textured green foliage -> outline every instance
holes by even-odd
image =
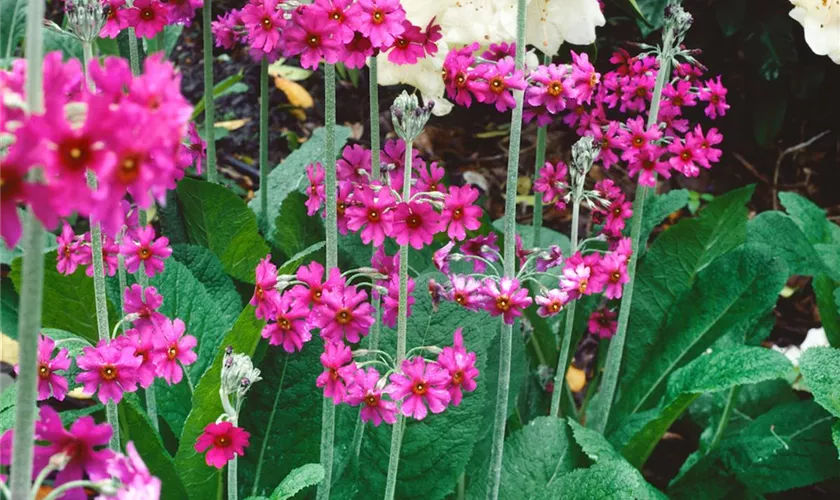
[[[269,234],[274,234],[275,228],[275,222],[280,212],[282,203],[291,192],[302,190],[307,187],[306,168],[309,163],[323,162],[325,154],[325,132],[322,127],[313,132],[312,136],[301,146],[286,158],[269,173],[267,181],[269,215],[270,226]],[[342,126],[336,126],[335,135],[336,153],[340,154],[341,149],[350,136],[350,128]],[[260,217],[259,194],[258,189],[254,198],[248,206]],[[265,189],[266,185],[259,188]]]
[[[747,228],[747,241],[762,243],[772,246],[775,253],[781,257],[787,262],[791,274],[814,276],[820,274],[824,268],[819,256],[804,234],[791,217],[776,211],[768,211],[760,214],[749,222]]]
[[[95,344],[98,339],[95,304],[94,287],[92,279],[87,276],[81,266],[72,276],[64,276],[56,271],[56,252],[52,251],[44,255],[44,288],[42,322],[42,326],[59,329],[74,333]],[[19,293],[21,285],[22,258],[18,258],[13,261],[10,275]],[[116,322],[117,316],[112,305],[108,302],[108,316],[112,323]]]
[[[701,356],[672,374],[668,381],[667,392],[657,412],[651,412],[651,418],[632,437],[622,448],[622,453],[629,462],[638,468],[642,467],[658,442],[668,429],[701,393],[717,392],[736,386],[755,383],[783,377],[791,371],[791,365],[785,356],[778,352],[758,347],[741,347],[721,351],[717,351]]]
[[[304,194],[297,192],[291,192],[282,202],[281,214],[275,222],[275,230],[272,241],[275,248],[279,249],[285,257],[290,257],[318,242],[324,240],[324,225],[319,217],[308,217],[305,202],[307,198]]]
[[[192,408],[187,418],[175,458],[175,464],[179,475],[187,490],[189,499],[202,500],[210,498],[216,498],[218,490],[218,471],[205,463],[204,455],[195,451],[194,444],[206,425],[215,421],[223,412],[219,395],[221,366],[225,348],[219,348],[212,364],[199,381],[195,389]],[[222,346],[231,346],[235,352],[253,355],[260,340],[260,334],[264,323],[254,317],[255,309],[249,305],[242,312],[231,330],[225,335]],[[254,385],[258,388],[263,381]]]
[[[25,30],[27,3],[25,0],[0,0],[0,58],[6,58],[14,55],[14,50],[23,38]]]
[[[173,245],[173,258],[183,264],[203,286],[208,296],[213,301],[227,329],[235,321],[242,309],[242,301],[230,277],[226,274],[220,261],[209,249],[196,245]]]
[[[320,261],[318,254],[326,245],[325,241],[321,241],[316,243],[315,243],[288,258],[288,260],[282,265],[278,267],[278,274],[294,274],[299,267],[306,261],[318,260],[319,262],[323,262],[323,253],[320,254]]]
[[[0,436],[8,430],[14,427],[14,412],[16,397],[16,385],[11,385],[0,392]]]
[[[754,384],[748,384],[740,386],[735,404],[735,410],[731,416],[727,428],[728,432],[739,431],[745,425],[777,405],[799,401],[787,380],[777,379]],[[690,407],[688,413],[692,420],[702,428],[708,429],[716,427],[728,398],[728,391],[701,394]]]
[[[671,214],[685,207],[689,201],[689,194],[687,190],[683,189],[673,190],[661,195],[656,195],[651,191],[646,200],[640,235],[640,241],[647,242],[654,228],[662,222],[667,217]],[[629,237],[632,224],[632,219],[626,224],[625,233]]]
[[[19,297],[11,280],[5,277],[0,279],[0,332],[12,338],[17,338],[18,324]]]
[[[120,437],[124,447],[127,442],[132,442],[148,468],[150,473],[160,479],[162,484],[162,499],[187,499],[187,492],[176,471],[173,459],[165,449],[163,443],[145,412],[139,405],[139,399],[134,395],[129,396],[119,406],[120,430]]]
[[[836,421],[832,427],[832,439],[834,443],[838,450],[838,454],[840,454],[840,421]]]
[[[730,330],[754,321],[773,305],[788,276],[785,264],[774,256],[764,247],[744,246],[723,256],[701,271],[691,289],[673,305],[673,312],[661,331],[668,332],[668,339],[655,347],[654,355],[630,383],[625,384],[618,406],[620,415],[627,415],[650,407],[658,401],[665,389],[665,381],[672,372],[695,358]]]
[[[654,242],[638,266],[629,329],[634,334],[628,337],[620,381],[620,393],[633,386],[640,371],[646,367],[656,355],[663,338],[673,332],[665,330],[664,326],[678,299],[691,288],[699,272],[716,258],[744,242],[746,237],[747,210],[744,206],[751,196],[754,188],[747,187],[717,198],[702,210],[698,218],[684,220],[660,235]],[[614,418],[622,416],[615,413]]]
[[[325,473],[324,468],[319,464],[307,464],[291,471],[276,488],[270,496],[270,500],[285,500],[291,498],[300,491],[307,487],[314,486],[323,480]]]
[[[254,269],[259,260],[269,253],[268,247],[258,231],[256,218],[239,196],[221,185],[185,178],[179,184],[176,191],[182,208],[185,225],[191,242],[199,244],[209,249],[221,262],[226,272],[236,279],[249,283],[255,283]]]
[[[825,347],[816,347],[805,350],[800,359],[800,368],[808,388],[812,391],[815,401],[835,416],[840,418],[840,349]]]

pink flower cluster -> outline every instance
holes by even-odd
[[[443,183],[444,169],[435,162],[428,165],[419,156],[417,151],[413,150],[412,166],[414,183],[411,187],[411,198],[403,201],[399,193],[403,189],[405,143],[401,140],[388,140],[381,153],[382,163],[394,166],[383,174],[385,184],[370,179],[371,165],[371,152],[358,145],[345,147],[337,164],[338,189],[337,196],[337,211],[340,234],[358,231],[363,242],[379,247],[390,237],[398,244],[420,249],[432,243],[435,234],[444,232],[453,240],[465,240],[468,231],[479,229],[482,209],[475,205],[480,191],[468,185],[444,187]],[[319,163],[308,166],[307,171],[310,184],[306,191],[308,198],[307,205],[309,216],[317,213],[325,199],[324,168]]]
[[[37,476],[49,463],[52,457],[63,454],[68,463],[57,472],[52,484],[53,488],[85,478],[96,481],[114,478],[119,481],[119,487],[114,495],[103,496],[98,498],[126,500],[137,498],[156,500],[160,498],[161,480],[151,475],[132,442],[126,444],[126,455],[113,452],[106,447],[113,433],[109,423],[96,424],[92,416],[81,416],[66,430],[58,413],[51,406],[40,406],[40,416],[35,427],[35,439],[39,442],[34,446],[33,477]],[[0,465],[9,466],[11,461],[14,430],[9,430],[0,437]],[[72,500],[81,500],[89,498],[83,487],[69,489],[61,498]]]
[[[126,269],[129,273],[139,272],[141,264],[146,275],[152,277],[164,270],[164,261],[173,253],[167,237],[157,237],[154,228],[150,225],[142,227],[136,224],[136,217],[129,216],[125,219],[128,225],[126,234],[115,239],[103,234],[102,239],[103,267],[105,275],[112,276],[116,274],[119,262],[119,255],[123,256]],[[86,275],[93,277],[93,272],[91,241],[91,233],[87,232],[82,235],[76,235],[70,225],[64,222],[61,234],[57,238],[57,269],[61,274],[72,275],[79,266],[86,266]]]
[[[403,361],[398,369],[388,377],[382,377],[374,367],[361,368],[353,360],[353,353],[350,348],[342,343],[327,342],[320,361],[326,370],[317,378],[316,385],[324,388],[325,397],[332,398],[335,404],[347,403],[352,406],[361,406],[360,419],[378,426],[383,422],[395,424],[397,412],[407,417],[422,420],[431,412],[435,414],[443,412],[450,404],[458,406],[462,400],[464,391],[471,392],[476,388],[476,378],[480,371],[475,367],[476,357],[475,352],[468,352],[464,346],[462,333],[460,328],[454,332],[454,345],[441,349],[436,360],[428,360],[419,355]]]
[[[134,0],[129,7],[126,0],[101,0],[107,8],[107,20],[100,32],[100,37],[116,38],[123,29],[134,28],[137,36],[149,39],[154,37],[163,30],[166,25],[182,24],[189,25],[194,17],[197,9],[202,8],[203,0],[186,0],[172,1],[150,0]]]
[[[436,42],[441,39],[440,27],[434,24],[434,18],[424,29],[409,22],[399,0],[316,0],[310,4],[291,6],[277,0],[251,0],[243,9],[230,11],[212,24],[217,46],[231,49],[238,43],[247,44],[253,57],[258,60],[267,57],[271,62],[281,56],[287,57],[299,56],[302,67],[316,69],[321,61],[332,64],[339,62],[350,68],[361,68],[368,57],[387,52],[389,61],[399,64],[414,64],[420,59],[438,52]]]
[[[492,44],[488,50],[481,54],[481,61],[477,65],[475,53],[480,47],[477,42],[460,49],[454,49],[448,53],[443,66],[443,77],[446,87],[447,96],[461,106],[469,107],[474,99],[481,103],[494,104],[498,111],[503,112],[515,107],[514,90],[526,90],[527,84],[523,72],[515,70],[514,57],[516,44]]]
[[[189,163],[183,163],[181,138],[186,134],[191,107],[180,92],[180,77],[172,64],[155,55],[146,58],[144,74],[133,77],[127,61],[113,57],[90,61],[89,72],[97,91],[90,91],[83,81],[81,68],[77,60],[62,61],[61,52],[47,54],[44,63],[44,114],[28,115],[18,107],[7,105],[8,99],[0,103],[0,132],[12,134],[14,142],[0,161],[2,184],[2,235],[8,247],[14,247],[22,231],[16,208],[24,203],[32,206],[38,219],[48,228],[55,228],[60,218],[75,213],[101,223],[106,234],[115,235],[124,222],[124,212],[119,206],[128,193],[140,208],[148,208],[154,201],[165,202],[165,194],[182,177]],[[5,95],[18,94],[23,100],[26,62],[18,58],[9,72],[0,71],[0,87]],[[43,168],[43,181],[30,181],[26,173],[36,167]],[[96,188],[88,187],[88,172],[96,174]]]

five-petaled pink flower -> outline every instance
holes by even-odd
[[[282,345],[284,350],[289,353],[301,350],[304,343],[311,340],[310,326],[308,324],[307,319],[310,313],[309,309],[296,302],[290,294],[282,296],[275,310],[274,321],[267,324],[261,332],[261,336],[269,340],[269,345]]]
[[[182,380],[183,372],[182,367],[193,364],[197,359],[197,355],[193,350],[197,344],[197,339],[193,336],[185,333],[185,323],[177,317],[174,321],[166,320],[159,327],[158,335],[155,339],[155,349],[152,355],[158,376],[164,379],[169,384],[177,384]]]
[[[103,404],[111,400],[118,404],[121,400],[124,392],[134,392],[137,388],[137,369],[143,361],[134,355],[134,349],[122,348],[115,343],[110,343],[103,338],[95,347],[84,347],[82,356],[78,357],[76,361],[77,365],[82,371],[76,378],[77,382],[84,384],[84,392],[90,395],[98,392],[98,398]]]
[[[271,254],[261,259],[256,268],[256,283],[254,293],[249,303],[256,308],[255,314],[258,319],[272,319],[279,304],[280,300],[280,292],[275,288],[278,281],[277,270],[275,265],[270,262]]]
[[[138,328],[148,326],[155,327],[167,318],[156,310],[163,304],[163,297],[158,293],[156,288],[151,286],[144,289],[140,284],[133,284],[125,290],[123,308],[126,314],[136,313],[140,317],[132,323]]]
[[[558,314],[564,307],[568,300],[568,294],[559,289],[552,289],[546,291],[535,298],[536,303],[539,307],[537,311],[538,315],[542,317],[552,316]]]
[[[205,459],[207,465],[221,469],[237,455],[244,456],[245,449],[249,446],[250,433],[239,427],[234,426],[231,422],[224,421],[219,423],[209,423],[195,443],[195,450],[200,453],[206,452]]]
[[[451,379],[449,372],[436,362],[427,362],[423,357],[416,357],[410,360],[404,360],[400,367],[401,371],[390,375],[390,385],[386,389],[394,400],[401,400],[400,412],[405,416],[421,420],[425,418],[429,410],[436,414],[445,410],[451,399],[448,389]]]
[[[460,241],[465,239],[467,230],[477,230],[481,225],[479,219],[483,213],[480,207],[473,205],[478,198],[479,194],[478,190],[468,185],[460,187],[454,186],[449,187],[449,193],[444,202],[444,207],[441,214],[440,231],[448,226],[447,234],[450,238]]]
[[[418,250],[431,243],[440,223],[440,216],[429,204],[415,201],[399,203],[394,211],[392,226],[392,236],[399,245],[409,245]]]
[[[475,390],[477,385],[475,379],[479,374],[479,370],[475,367],[476,359],[476,354],[473,352],[468,352],[464,346],[462,332],[460,327],[454,331],[454,337],[453,346],[449,347],[444,347],[438,356],[437,361],[442,367],[448,371],[450,379],[449,378],[448,390],[451,397],[451,401],[453,405],[458,406],[462,400],[463,396],[462,391],[471,392]]]
[[[120,252],[125,258],[126,270],[130,273],[138,272],[141,262],[146,276],[153,277],[164,270],[164,261],[172,254],[172,249],[169,245],[169,239],[164,236],[155,239],[155,229],[149,225],[131,232],[120,247]]]
[[[347,386],[351,383],[357,368],[356,364],[352,361],[353,357],[351,349],[342,343],[337,343],[325,341],[325,351],[320,355],[320,360],[325,370],[316,380],[316,387],[324,387],[324,396],[333,399],[334,404],[339,404],[346,400],[347,394]]]
[[[374,321],[372,305],[366,302],[367,294],[364,290],[360,290],[355,286],[341,286],[324,292],[321,298],[322,302],[314,311],[314,325],[321,329],[320,334],[323,338],[333,342],[339,342],[346,337],[348,342],[355,343],[359,342],[361,336],[366,336]]]
[[[353,377],[353,383],[348,389],[346,401],[353,406],[361,406],[360,415],[361,420],[365,422],[371,422],[378,427],[384,421],[389,424],[394,424],[396,420],[396,403],[382,397],[388,394],[387,390],[383,390],[384,380],[380,379],[380,375],[375,368],[370,367],[366,370],[358,369]]]
[[[54,340],[42,334],[39,336],[38,351],[38,361],[37,365],[38,377],[38,401],[49,399],[51,394],[59,401],[63,400],[68,391],[68,383],[66,378],[56,373],[58,371],[65,371],[70,368],[71,362],[68,356],[68,350],[64,348],[60,349],[55,358],[51,357],[56,345]]]
[[[374,48],[384,49],[394,44],[395,38],[403,33],[404,29],[403,22],[406,16],[399,0],[357,0],[351,8],[353,15],[351,23],[354,29],[369,38]]]
[[[488,278],[484,280],[483,292],[486,297],[485,308],[490,312],[491,316],[497,316],[501,315],[506,324],[513,324],[516,317],[521,316],[524,309],[531,305],[532,300],[528,295],[528,289],[521,287],[518,279],[507,277],[503,277],[498,281],[494,278]]]
[[[360,236],[363,243],[372,244],[376,247],[381,247],[386,237],[392,230],[392,213],[390,209],[395,205],[395,199],[387,188],[381,188],[377,191],[367,185],[363,185],[353,194],[354,200],[359,204],[348,207],[346,211],[348,229],[355,231],[361,230]]]

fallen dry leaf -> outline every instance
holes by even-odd
[[[250,121],[251,121],[251,118],[245,118],[239,119],[226,121],[216,122],[215,127],[223,128],[229,131],[233,131],[238,129],[242,127]]]
[[[584,387],[586,383],[586,375],[584,371],[572,365],[570,365],[566,375],[566,379],[569,387],[572,392],[577,393],[581,391]]]
[[[305,109],[310,108],[314,106],[314,100],[307,90],[299,84],[286,78],[280,77],[275,77],[274,82],[276,87],[280,90],[284,92],[288,99],[290,104],[295,107]]]

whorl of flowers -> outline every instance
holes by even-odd
[[[137,36],[149,39],[153,38],[162,31],[165,26],[180,24],[189,26],[195,16],[195,12],[205,4],[202,0],[163,1],[159,0],[135,0],[131,3],[124,0],[100,0],[107,10],[106,22],[99,33],[100,37],[116,38],[121,31],[128,28],[134,28]]]

